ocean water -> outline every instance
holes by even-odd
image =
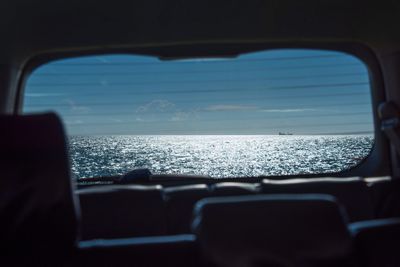
[[[201,135],[161,136],[70,136],[70,149],[73,173],[79,178],[122,174],[130,170],[138,168],[149,168],[153,174],[169,173],[208,175],[216,178],[227,177],[271,175],[282,175],[337,172],[354,166],[368,155],[373,145],[373,137],[369,135],[356,135],[306,136],[284,135],[279,136],[265,135]]]

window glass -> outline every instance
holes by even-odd
[[[246,54],[233,58],[208,58],[164,61],[151,57],[128,55],[104,55],[73,58],[51,62],[36,69],[29,78],[25,89],[23,111],[27,113],[53,110],[62,117],[68,132],[73,173],[79,178],[122,174],[135,168],[148,168],[155,174],[176,173],[207,175],[217,178],[226,177],[260,176],[338,172],[356,165],[369,154],[373,144],[373,128],[368,70],[361,61],[350,55],[339,52],[313,50],[283,49]]]

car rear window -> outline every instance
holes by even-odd
[[[23,113],[54,111],[62,117],[68,133],[73,172],[77,178],[118,175],[137,168],[148,168],[154,174],[186,174],[207,175],[217,178],[266,176],[339,172],[359,164],[370,152],[374,142],[370,83],[367,68],[360,60],[348,54],[332,51],[293,49],[281,49],[246,54],[233,58],[202,58],[178,60],[161,60],[157,58],[135,55],[104,55],[77,57],[50,62],[37,68],[28,78],[24,92]]]

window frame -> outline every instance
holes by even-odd
[[[88,56],[110,54],[130,54],[150,56],[154,56],[164,59],[196,58],[207,57],[234,56],[242,53],[246,53],[279,49],[309,49],[328,50],[340,52],[348,54],[357,58],[365,65],[368,70],[371,90],[370,95],[371,99],[374,128],[374,143],[369,155],[352,168],[346,169],[339,172],[328,173],[300,174],[280,176],[270,176],[227,178],[218,178],[219,181],[231,181],[258,182],[265,178],[272,179],[308,178],[317,177],[342,177],[357,176],[366,177],[391,175],[390,162],[390,145],[384,134],[380,128],[378,113],[378,108],[379,104],[385,101],[385,90],[381,68],[377,59],[372,50],[363,44],[355,43],[302,42],[269,44],[261,41],[254,42],[235,42],[222,44],[220,43],[197,43],[181,45],[163,45],[144,47],[117,49],[104,49],[82,50],[63,52],[44,53],[31,58],[24,66],[21,77],[18,83],[17,94],[16,100],[14,104],[14,114],[21,114],[22,112],[25,88],[27,81],[34,70],[43,65],[56,60],[64,59],[82,56]],[[198,182],[200,180],[206,182],[215,181],[215,178],[208,178],[200,176],[192,180]],[[186,175],[180,175],[181,179],[185,181]],[[208,55],[208,51],[214,52]]]

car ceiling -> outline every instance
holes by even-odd
[[[7,62],[12,57],[27,58],[43,53],[82,50],[125,49],[135,47],[149,47],[163,45],[202,43],[284,42],[333,41],[338,42],[354,41],[366,44],[372,48],[395,49],[400,41],[399,33],[400,5],[399,1],[355,1],[341,0],[331,1],[309,0],[302,1],[276,0],[256,0],[252,1],[230,0],[168,0],[141,0],[137,1],[127,0],[102,1],[88,0],[44,0],[40,1],[22,0],[7,0],[0,3],[0,33],[2,37],[0,59]]]

